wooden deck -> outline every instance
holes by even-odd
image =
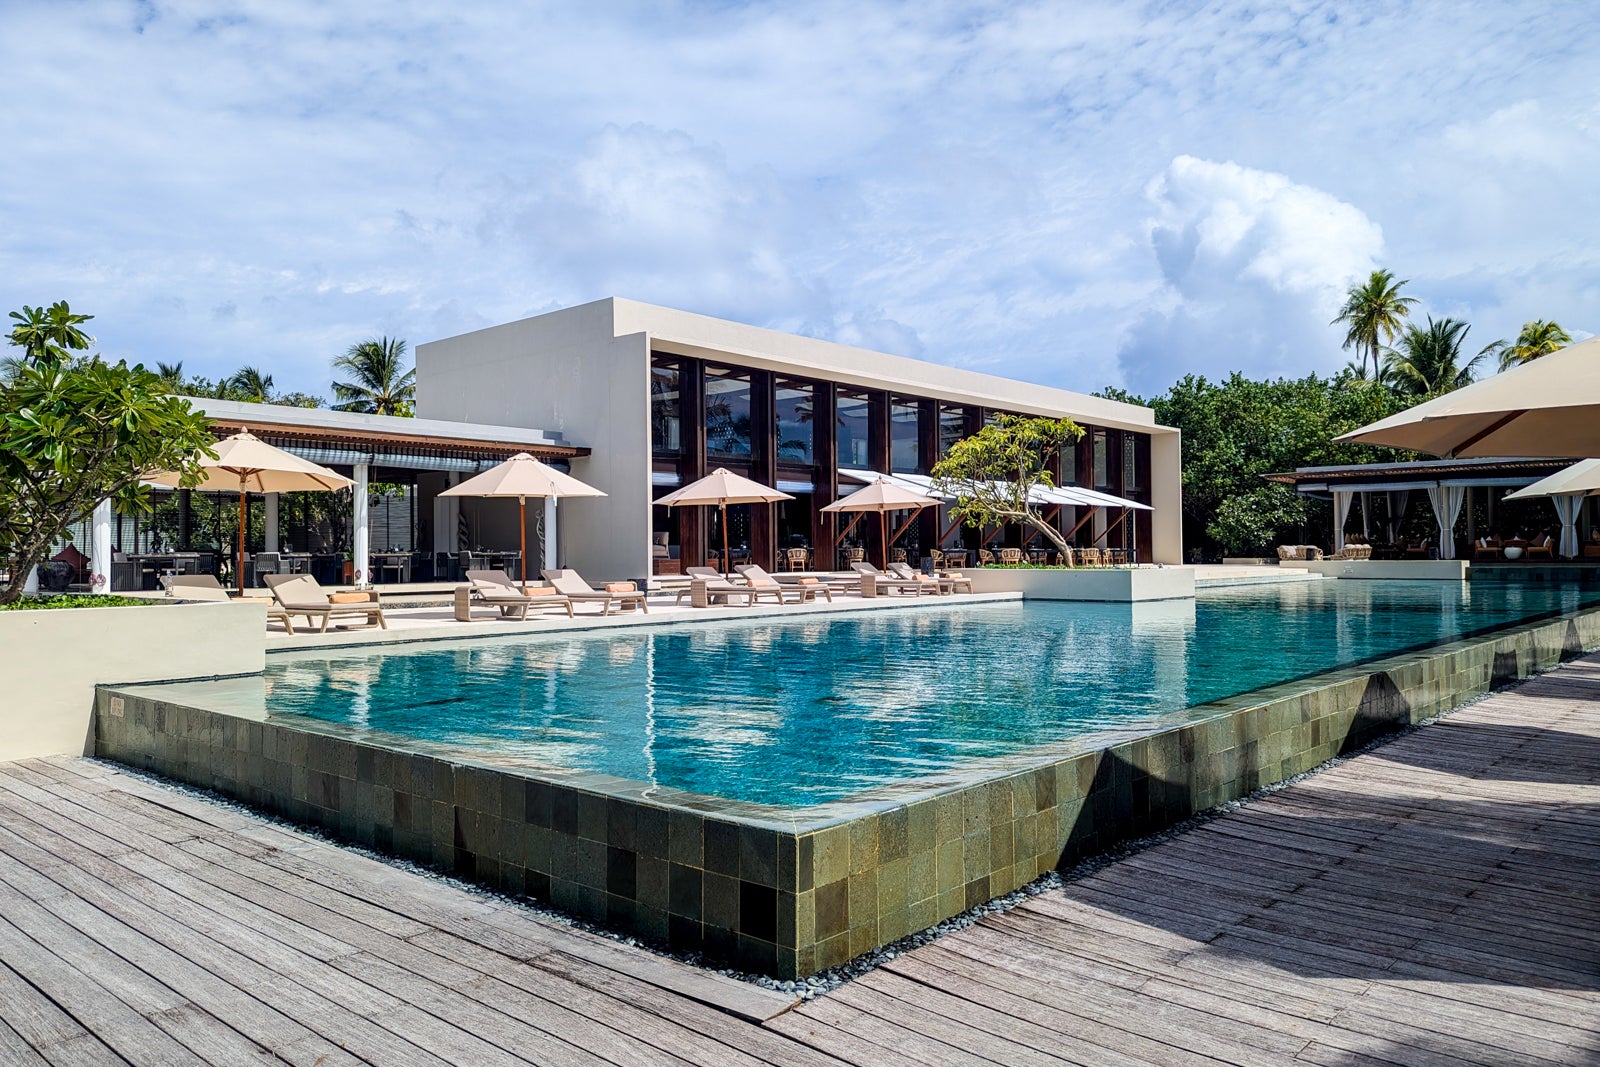
[[[688,968],[77,759],[0,764],[0,1064],[583,1064],[979,1065],[1574,1064],[1600,1061],[1600,661],[1578,662],[1084,879],[907,955],[827,996],[790,1011],[785,998]]]

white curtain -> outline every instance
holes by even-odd
[[[1562,523],[1558,552],[1562,558],[1575,558],[1579,553],[1580,546],[1576,524],[1585,498],[1582,494],[1563,494],[1550,497]]]
[[[1388,491],[1387,496],[1389,506],[1387,524],[1387,540],[1391,543],[1398,542],[1401,527],[1401,523],[1409,504],[1410,490]]]
[[[1439,534],[1439,559],[1455,559],[1454,528],[1461,509],[1465,494],[1465,486],[1452,486],[1436,485],[1428,489],[1428,495],[1437,519]]]
[[[1344,529],[1354,495],[1349,491],[1333,490],[1334,527],[1333,534],[1333,547],[1336,552],[1342,550],[1345,546],[1345,536]]]
[[[1362,523],[1362,531],[1363,539],[1370,541],[1371,534],[1369,521],[1370,511],[1370,493],[1362,491],[1359,495],[1360,499]]]

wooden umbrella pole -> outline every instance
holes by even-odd
[[[731,556],[729,549],[729,542],[726,503],[720,504],[722,537],[723,543],[723,573],[726,578],[730,570]]]
[[[887,512],[880,509],[880,535],[882,543],[882,559],[880,567],[886,571],[889,565],[889,543],[887,527]]]
[[[245,589],[244,580],[245,541],[247,525],[247,491],[241,478],[238,514],[239,522],[237,556],[237,582],[239,595],[243,597]]]
[[[526,518],[526,497],[519,497],[519,528],[521,553],[520,562],[521,587],[523,594],[527,595],[527,561]]]

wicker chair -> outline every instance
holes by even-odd
[[[1000,549],[999,556],[999,563],[1004,566],[1020,566],[1024,560],[1023,551],[1019,548],[1008,547]]]
[[[784,557],[786,569],[792,571],[801,571],[807,569],[809,557],[809,550],[803,547],[786,549]]]
[[[979,567],[995,565],[996,561],[994,553],[988,549],[981,548],[977,550],[977,562]]]

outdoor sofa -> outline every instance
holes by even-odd
[[[474,569],[466,572],[467,584],[457,586],[455,591],[454,616],[457,621],[470,621],[473,604],[497,608],[501,618],[513,618],[525,622],[528,611],[533,608],[564,608],[570,618],[574,613],[571,599],[562,594],[541,588],[538,592],[526,593],[502,569]]]
[[[319,632],[326,632],[329,622],[335,619],[362,618],[365,625],[376,625],[383,629],[388,629],[376,590],[329,594],[312,576],[304,574],[267,574],[262,577],[280,607],[290,615],[305,617],[308,625],[320,619]]]

